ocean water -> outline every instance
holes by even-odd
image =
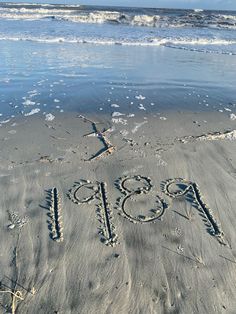
[[[32,4],[14,4],[2,3],[0,6],[0,39],[37,41],[42,42],[61,42],[107,44],[138,45],[157,46],[161,45],[175,48],[209,52],[232,54],[236,54],[236,12],[222,11],[180,10],[163,9],[121,8],[67,5]]]
[[[111,111],[119,108],[127,113],[172,110],[225,110],[221,108],[236,106],[236,74],[236,12],[224,11],[181,10],[105,7],[23,3],[25,4],[1,3],[0,8],[0,118],[4,122],[19,114],[27,115],[35,113],[47,114],[51,112],[76,111]]]

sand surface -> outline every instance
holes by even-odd
[[[235,186],[236,175],[235,138],[223,135],[236,129],[236,122],[218,114],[177,113],[164,116],[130,117],[126,124],[101,115],[89,118],[96,122],[100,130],[110,128],[105,136],[116,149],[109,156],[87,161],[105,147],[99,136],[83,136],[93,131],[91,124],[78,117],[76,113],[58,115],[53,121],[46,121],[37,115],[14,120],[2,126],[0,136],[0,223],[0,270],[1,290],[16,292],[20,290],[22,299],[15,298],[16,313],[212,313],[235,313],[236,303],[236,283],[235,279],[236,259],[236,216],[235,205],[236,201]],[[0,293],[1,313],[11,312],[12,298],[11,293]],[[167,180],[181,177],[187,181],[170,181],[169,187]]]

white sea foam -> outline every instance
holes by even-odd
[[[24,116],[30,116],[35,114],[41,111],[40,110],[39,108],[34,108],[36,109],[32,109],[29,113],[25,113]]]
[[[144,100],[146,97],[142,95],[135,96],[135,98],[139,100]]]
[[[112,117],[117,117],[125,115],[125,114],[118,112],[113,112],[112,115]]]
[[[0,18],[3,26],[0,31],[0,40],[21,41],[30,41],[49,44],[67,43],[76,44],[115,45],[138,46],[166,46],[170,48],[175,48],[193,51],[234,55],[236,54],[236,39],[232,30],[236,30],[236,14],[233,12],[223,12],[195,10],[185,10],[181,12],[173,10],[164,11],[160,10],[136,8],[135,10],[118,8],[104,8],[100,10],[96,7],[87,9],[82,6],[78,11],[77,5],[21,4],[18,5],[14,3],[8,4],[0,4]],[[86,26],[86,33],[83,26],[78,28],[76,23],[88,23],[91,25]],[[42,23],[27,22],[34,20],[42,20]],[[103,24],[111,24],[102,26],[96,27],[92,24]],[[23,28],[17,26],[16,20],[22,20],[19,25]],[[120,27],[119,25],[133,26],[131,27]],[[150,31],[150,27],[155,27],[155,30]],[[217,31],[223,28],[224,32]],[[60,75],[66,76],[67,74],[60,73]],[[127,99],[131,96],[126,96]],[[144,25],[146,29],[142,28]]]
[[[5,124],[11,121],[9,120],[11,119],[5,119],[7,120],[0,121],[0,124]]]
[[[22,104],[26,106],[36,105],[35,104],[35,102],[30,100],[31,99],[26,99]]]
[[[203,10],[199,9],[195,9],[193,14],[190,10],[183,15],[178,15],[172,14],[168,15],[156,14],[157,12],[150,10],[149,14],[140,11],[140,14],[131,13],[127,11],[118,10],[76,10],[74,5],[69,6],[67,5],[54,5],[45,5],[31,6],[24,4],[26,5],[10,7],[9,6],[1,7],[0,5],[0,17],[3,19],[8,19],[17,20],[21,19],[26,20],[48,19],[78,23],[102,23],[123,24],[136,26],[155,27],[177,27],[194,26],[224,28],[231,28],[235,26],[233,22],[236,20],[236,16],[232,14],[219,14],[213,13],[209,14],[205,14]]]
[[[45,120],[48,121],[53,121],[55,118],[55,116],[50,113],[49,113],[45,115]]]
[[[138,108],[141,110],[144,110],[145,112],[146,109],[143,104],[140,104]]]
[[[236,121],[236,115],[233,113],[230,114],[230,119],[234,121],[235,119]]]
[[[114,38],[94,38],[66,37],[60,37],[40,36],[40,37],[29,35],[24,34],[7,36],[0,33],[0,40],[17,41],[30,41],[42,43],[59,43],[84,44],[107,45],[118,45],[116,44],[127,46],[166,46],[171,48],[175,48],[187,50],[191,50],[203,52],[207,52],[224,53],[232,55],[236,55],[236,39],[198,38],[191,38],[187,37],[181,38],[165,38],[155,37],[147,40],[146,38],[140,39],[140,41],[136,41],[131,39],[120,39],[118,40]],[[219,47],[227,46],[230,48],[226,51],[222,48],[218,48]],[[209,47],[213,47],[217,45],[217,50],[210,50]]]
[[[135,123],[135,126],[131,131],[133,134],[137,132],[139,128],[143,126],[144,124],[148,123],[148,121],[144,121],[140,123]]]
[[[122,118],[112,118],[112,122],[116,124],[118,124],[127,125],[127,120],[126,120]]]

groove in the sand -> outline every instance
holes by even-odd
[[[106,135],[106,133],[110,132],[112,128],[108,128],[107,130],[100,131],[97,126],[97,123],[89,119],[82,115],[79,115],[78,118],[80,118],[87,122],[91,123],[94,132],[84,135],[85,136],[95,136],[103,143],[104,147],[98,152],[87,160],[85,161],[91,161],[100,159],[102,157],[110,155],[116,150],[116,148],[108,139]]]
[[[112,215],[112,210],[108,203],[107,198],[106,184],[103,182],[100,183],[101,200],[102,202],[100,206],[100,214],[101,214],[104,227],[103,229],[102,227],[103,234],[105,241],[104,241],[107,245],[114,246],[117,242],[117,236],[114,232],[115,228],[112,222],[111,223]]]
[[[211,226],[211,231],[210,233],[215,236],[219,239],[220,243],[222,243],[223,232],[220,227],[220,226],[217,222],[211,210],[207,205],[207,204],[203,202],[200,190],[197,184],[193,182],[188,181],[181,178],[177,178],[175,179],[171,179],[166,182],[163,188],[164,193],[173,198],[182,197],[180,196],[185,196],[189,193],[192,193],[193,196],[196,203],[197,203],[198,207],[203,213],[207,219]],[[182,185],[182,189],[180,191],[176,192],[172,192],[171,193],[170,188],[172,184],[176,184],[176,185],[180,184]]]
[[[100,190],[100,186],[99,182],[97,182],[93,183],[88,180],[81,180],[81,181],[75,184],[69,191],[68,196],[71,200],[72,201],[77,204],[84,204],[89,203],[95,199]],[[92,189],[93,191],[92,195],[89,196],[82,199],[78,196],[79,193],[82,188]]]
[[[116,185],[125,196],[124,198],[120,198],[118,204],[121,211],[121,215],[126,218],[130,221],[134,223],[150,223],[155,222],[163,216],[167,207],[167,205],[163,199],[161,199],[157,194],[156,197],[156,203],[160,204],[160,209],[157,209],[154,214],[155,215],[147,216],[141,216],[135,217],[129,214],[126,208],[126,203],[128,199],[135,196],[135,197],[142,194],[146,194],[151,191],[153,186],[151,182],[151,179],[147,177],[138,175],[134,175],[136,176],[127,176],[119,179]],[[132,188],[126,186],[128,182],[133,182],[131,181],[137,182],[142,184],[143,186],[136,187]]]
[[[52,237],[52,239],[58,242],[62,242],[64,240],[62,231],[63,229],[62,225],[61,206],[60,199],[58,191],[56,187],[55,187],[51,189],[51,196],[50,209]]]
[[[99,227],[99,233],[101,236],[101,241],[107,245],[112,246],[116,245],[118,241],[117,240],[117,236],[115,233],[115,227],[111,220],[112,218],[112,211],[111,207],[108,203],[107,199],[106,182],[92,182],[88,180],[82,180],[76,183],[68,193],[68,197],[76,204],[81,205],[89,204],[93,201],[99,200],[100,204],[97,203],[97,216],[98,220],[101,224]],[[82,194],[82,188],[84,188],[92,191],[90,195],[83,198],[80,197],[79,193]]]

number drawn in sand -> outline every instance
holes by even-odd
[[[171,179],[165,182],[164,186],[163,187],[163,192],[167,195],[172,198],[184,197],[188,197],[189,196],[192,201],[192,203],[196,205],[199,210],[203,213],[208,222],[207,226],[208,228],[209,233],[217,237],[217,238],[221,244],[225,244],[223,241],[223,232],[219,224],[216,220],[212,212],[212,211],[203,200],[202,197],[200,190],[197,184],[193,182],[180,178],[174,178],[176,179]],[[173,189],[174,184],[178,189],[177,191],[173,190]]]
[[[62,217],[61,212],[61,204],[60,197],[56,186],[49,191],[50,196],[49,203],[50,203],[49,208],[49,212],[48,216],[50,217],[50,221],[48,221],[49,227],[51,233],[50,235],[53,240],[57,242],[61,242],[64,240],[63,235]]]
[[[115,246],[118,242],[118,238],[115,232],[115,226],[112,221],[112,208],[109,204],[107,198],[106,182],[92,182],[87,180],[83,180],[75,184],[69,192],[68,196],[74,203],[83,205],[84,204],[89,204],[97,199],[99,202],[97,205],[97,212],[98,220],[101,224],[99,228],[99,233],[101,237],[102,242],[109,246]]]
[[[99,206],[98,207],[98,212],[100,220],[102,224],[102,226],[100,230],[100,232],[103,238],[104,243],[111,246],[115,246],[117,244],[118,240],[117,234],[115,232],[115,227],[113,223],[112,222],[112,208],[109,204],[107,198],[106,183],[102,182],[100,184],[101,202]]]
[[[120,214],[134,223],[148,223],[155,222],[161,219],[165,212],[167,205],[163,199],[159,196],[155,194],[155,200],[153,208],[150,209],[150,215],[146,216],[136,212],[138,207],[138,211],[141,209],[136,202],[140,201],[141,207],[143,203],[146,206],[146,202],[143,196],[149,193],[152,190],[153,186],[150,178],[138,175],[130,176],[121,178],[115,183],[118,188],[125,196],[118,199],[117,204],[119,206],[118,209],[120,209]],[[146,201],[148,196],[145,196]],[[150,201],[150,196],[148,200]]]
[[[98,195],[100,192],[100,186],[99,182],[92,182],[88,180],[81,180],[81,181],[75,184],[69,192],[68,196],[74,203],[79,204],[83,204],[87,203],[89,204],[98,197]]]

